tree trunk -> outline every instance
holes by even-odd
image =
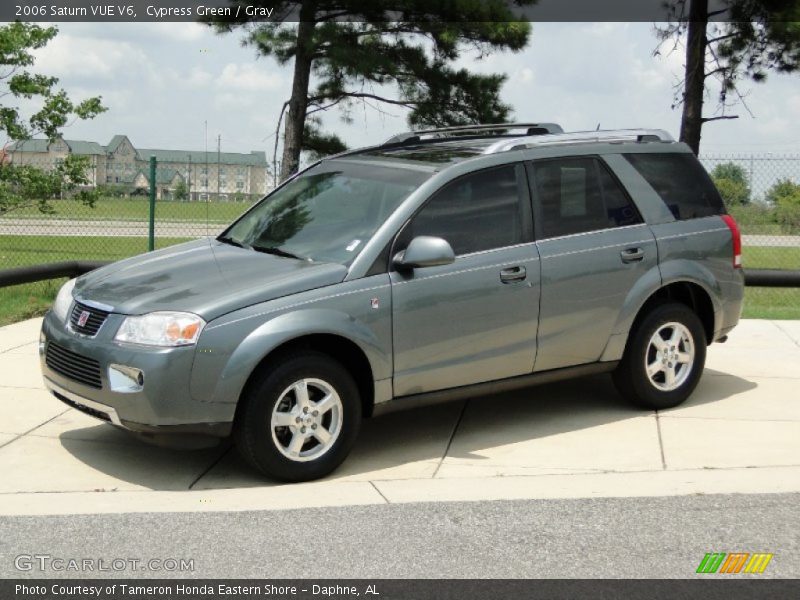
[[[684,142],[689,145],[695,154],[699,153],[703,119],[702,115],[705,84],[705,58],[707,42],[708,0],[691,0],[686,48],[686,59],[683,107],[680,136],[680,141]]]
[[[285,123],[283,152],[280,173],[281,182],[286,179],[298,170],[308,102],[308,94],[313,51],[313,38],[315,22],[310,20],[302,20],[298,23],[297,44],[294,66],[292,89],[288,112]],[[300,19],[304,18],[302,9]]]

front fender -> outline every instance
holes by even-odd
[[[217,365],[216,369],[211,368],[211,361],[204,367],[203,353],[198,353],[193,371],[192,394],[197,400],[231,403],[237,403],[244,387],[252,372],[269,353],[285,343],[308,335],[327,334],[339,336],[356,344],[365,354],[371,367],[374,380],[391,377],[391,358],[372,329],[347,313],[334,309],[310,308],[303,310],[297,310],[279,315],[261,324],[247,335],[229,355],[223,366]],[[216,345],[214,337],[226,335],[223,327],[213,331],[203,339],[203,346],[211,348],[223,346],[222,340]]]

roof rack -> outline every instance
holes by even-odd
[[[515,130],[525,130],[524,136],[546,135],[563,133],[563,129],[558,124],[552,123],[496,123],[489,124],[458,126],[405,132],[391,137],[382,144],[383,146],[392,145],[417,143],[430,140],[435,141],[450,138],[456,138],[471,134],[479,135],[483,133],[494,132],[504,132],[495,135],[504,136],[513,135],[508,132]],[[490,134],[482,137],[494,137]],[[519,136],[513,137],[520,140]]]
[[[669,143],[674,142],[674,138],[664,130],[656,129],[621,129],[615,130],[582,131],[541,135],[534,138],[522,137],[501,140],[486,148],[483,153],[490,154],[545,145],[559,145],[593,143],[601,142],[610,143],[634,142],[641,143],[654,142]]]

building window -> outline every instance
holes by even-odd
[[[240,181],[237,181],[236,186],[237,190],[242,190],[244,187],[244,182]]]

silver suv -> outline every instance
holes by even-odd
[[[513,124],[421,131],[398,135],[383,144],[324,159],[288,180],[214,239],[202,239],[114,263],[66,283],[43,322],[40,349],[44,380],[56,397],[74,408],[158,442],[168,439],[194,443],[232,435],[243,458],[268,477],[292,481],[315,479],[334,471],[353,447],[363,418],[398,408],[492,393],[581,375],[611,372],[621,394],[646,409],[673,407],[689,397],[701,377],[708,344],[723,340],[739,319],[743,296],[739,233],[713,184],[689,148],[656,129],[565,133],[556,124]]]

